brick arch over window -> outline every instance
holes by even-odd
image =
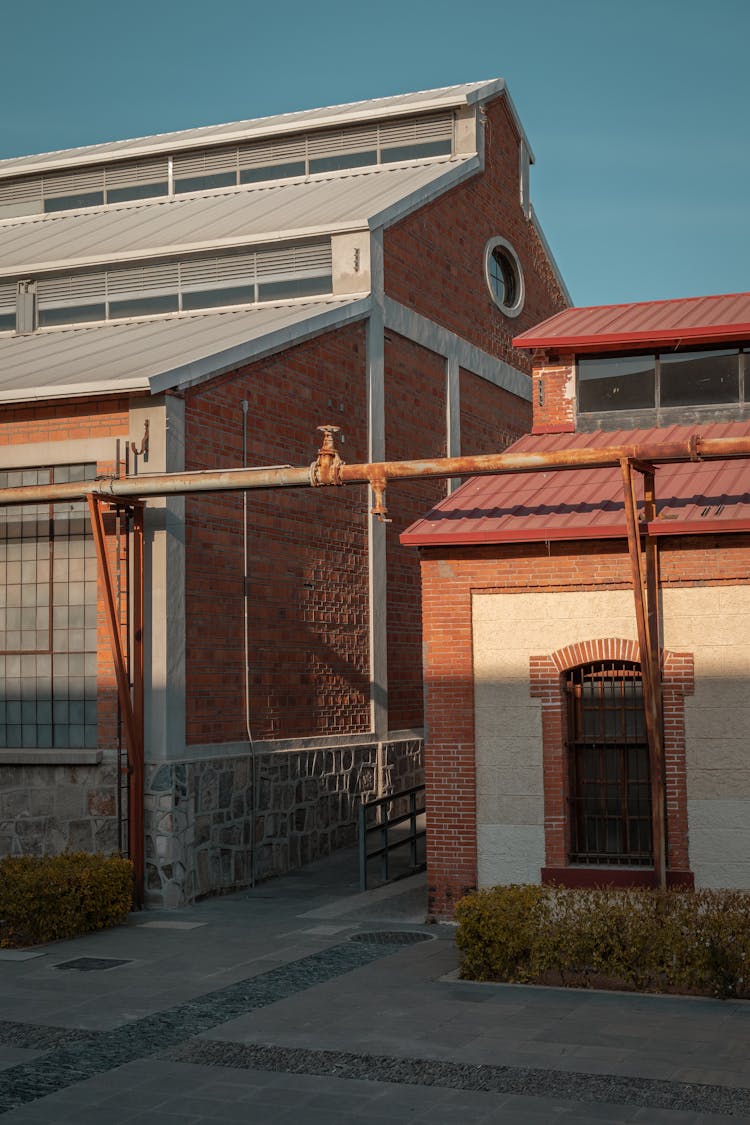
[[[579,885],[608,882],[627,883],[654,883],[654,871],[568,866],[569,824],[567,801],[568,779],[566,741],[566,701],[562,683],[564,674],[574,667],[600,661],[631,661],[641,663],[638,643],[626,638],[593,638],[567,646],[549,654],[530,657],[530,685],[532,697],[541,699],[544,785],[545,865],[541,872],[543,881]],[[668,881],[673,885],[693,885],[688,852],[686,763],[684,697],[694,692],[694,663],[692,654],[662,650],[662,684],[663,688],[665,776],[668,847]]]

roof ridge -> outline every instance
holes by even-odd
[[[452,93],[463,90],[466,96],[481,89],[503,81],[499,78],[455,84],[423,90],[405,92],[323,106],[316,106],[257,117],[194,126],[125,138],[119,138],[36,153],[26,153],[0,159],[0,174],[5,166],[37,157],[64,157],[69,155],[71,163],[86,154],[95,155],[97,150],[107,149],[114,145],[125,146],[146,142],[179,142],[179,137],[192,135],[200,141],[200,133],[210,134],[214,130],[245,129],[267,123],[290,121],[293,125],[296,118],[302,124],[306,115],[317,114],[343,115],[345,111],[355,111],[359,107],[377,107],[378,103],[392,103],[402,99],[423,98],[438,101],[442,98],[450,98]],[[119,159],[118,152],[110,152],[112,159]],[[408,112],[409,106],[408,102],[404,110]],[[280,128],[280,133],[287,131]]]

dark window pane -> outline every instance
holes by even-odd
[[[236,185],[237,181],[236,171],[231,171],[188,177],[175,180],[175,192],[199,191],[208,190],[219,187]]]
[[[655,361],[653,355],[632,357],[581,359],[578,364],[578,408],[580,412],[644,409],[655,407]]]
[[[94,192],[81,193],[73,195],[50,198],[44,200],[44,211],[48,212],[100,205],[104,203],[104,195],[102,191],[92,191]]]
[[[661,405],[666,407],[739,402],[739,365],[738,350],[694,352],[661,355]]]
[[[330,276],[322,276],[309,278],[292,278],[259,284],[259,300],[264,301],[277,300],[295,297],[330,293],[332,284]]]
[[[0,313],[0,331],[14,330],[16,326],[16,321],[15,312],[9,313],[2,312],[4,313]]]
[[[107,203],[113,203],[168,195],[168,182],[155,182],[146,184],[133,185],[117,188],[107,188]]]
[[[255,299],[255,288],[253,284],[219,289],[191,291],[183,293],[183,310],[205,309],[227,305],[253,303]]]
[[[339,153],[327,156],[315,157],[310,158],[309,169],[311,173],[329,171],[373,165],[377,163],[377,154],[375,150],[360,152]]]
[[[104,303],[95,303],[97,304],[77,305],[54,308],[39,308],[39,323],[40,327],[71,323],[80,323],[105,320],[106,311]]]
[[[240,183],[246,183],[260,182],[267,180],[305,175],[305,162],[303,161],[240,169]]]
[[[165,295],[147,296],[113,301],[109,303],[110,318],[122,318],[174,312],[178,311],[178,299],[177,294],[163,294]]]
[[[381,149],[381,162],[386,163],[439,155],[450,155],[452,148],[452,141],[447,138],[442,140],[419,142],[385,148]]]

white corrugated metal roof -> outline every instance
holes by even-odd
[[[0,403],[151,389],[155,392],[178,386],[185,386],[228,370],[347,321],[362,318],[370,309],[369,299],[325,298],[287,304],[204,314],[183,315],[166,318],[41,331],[25,336],[0,335]]]
[[[477,157],[446,157],[400,167],[383,167],[252,188],[239,188],[210,195],[200,195],[122,205],[74,213],[50,214],[0,224],[0,276],[32,275],[41,270],[134,259],[184,251],[242,245],[341,230],[361,229],[398,216],[416,195],[420,206],[431,197],[431,190],[442,190],[478,168]]]
[[[0,161],[0,177],[23,175],[75,165],[96,164],[115,159],[121,159],[204,146],[217,143],[253,139],[364,120],[397,116],[409,113],[443,109],[484,100],[502,93],[505,89],[504,79],[494,79],[423,91],[218,125],[203,127],[139,138],[7,159]]]

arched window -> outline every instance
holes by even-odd
[[[569,862],[585,864],[649,865],[653,864],[649,756],[645,725],[641,671],[638,663],[630,661],[599,661],[574,668],[565,674],[568,723],[570,829]]]

